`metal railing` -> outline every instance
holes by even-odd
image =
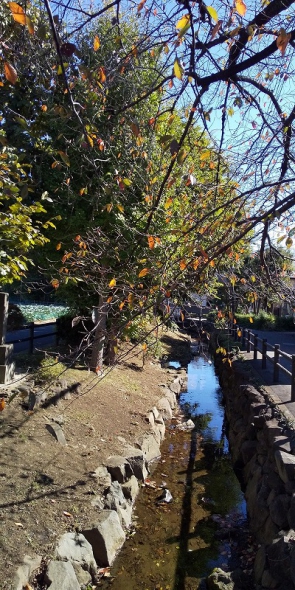
[[[8,344],[15,344],[19,343],[28,342],[29,343],[28,350],[29,354],[32,354],[34,349],[34,341],[47,337],[51,336],[55,337],[55,343],[58,344],[58,337],[56,320],[51,321],[41,322],[35,323],[37,322],[32,322],[16,330],[18,332],[24,330],[29,330],[29,336],[22,338],[18,338],[11,340],[9,340]],[[48,332],[40,334],[36,334],[35,331],[36,328],[41,328],[45,326],[52,326],[55,325],[55,330]]]
[[[241,342],[243,347],[245,347],[247,352],[253,351],[253,359],[256,360],[259,352],[261,355],[261,369],[267,369],[267,361],[270,361],[273,365],[273,384],[278,384],[279,380],[279,371],[283,372],[290,377],[291,387],[291,402],[295,401],[295,354],[291,355],[281,350],[279,343],[273,345],[267,342],[267,339],[261,338],[249,329],[234,326],[229,329],[230,334],[236,342]],[[289,369],[280,363],[281,358],[286,360],[289,365]]]

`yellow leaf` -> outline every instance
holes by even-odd
[[[176,27],[177,29],[181,29],[187,25],[190,20],[190,16],[189,14],[185,14],[185,15],[181,17],[181,19],[177,22]]]
[[[252,317],[249,318],[250,323],[254,323],[252,322],[254,321]]]
[[[147,349],[147,344],[145,343],[143,343],[142,346],[143,351],[146,351]]]
[[[182,164],[184,161],[187,155],[187,153],[184,148],[183,149],[182,147],[178,153],[177,158],[177,162],[180,164]]]
[[[62,245],[61,242],[59,242],[56,247],[56,250],[60,250]]]
[[[4,70],[5,76],[8,81],[13,84],[15,84],[17,80],[17,73],[15,69],[9,62],[5,62],[4,65]]]
[[[184,71],[182,67],[178,58],[177,57],[174,63],[174,73],[177,79],[178,78],[180,80],[182,79]]]
[[[286,48],[291,38],[291,33],[287,34],[284,28],[281,28],[278,36],[276,42],[278,48],[281,52],[282,56],[285,54]]]
[[[94,51],[97,51],[100,47],[101,44],[100,41],[99,37],[96,35],[94,38],[93,47]]]
[[[218,14],[216,10],[211,6],[207,6],[206,8],[208,12],[213,19],[217,24],[218,20]]]
[[[149,272],[149,269],[147,268],[142,269],[139,273],[138,276],[138,277],[142,277],[146,276]]]
[[[106,205],[105,208],[109,214],[112,210],[113,206],[113,205],[114,204],[110,203]]]
[[[242,336],[242,334],[241,330],[237,330],[237,336],[240,337]]]
[[[28,30],[30,34],[34,34],[34,27],[32,22],[30,18],[31,17],[26,16],[26,23]]]
[[[109,287],[111,288],[116,286],[116,280],[114,277],[109,283]]]
[[[68,156],[65,152],[61,151],[58,151],[58,152],[66,166],[70,166],[70,161]]]
[[[91,148],[92,146],[93,148],[94,143],[92,137],[89,135],[86,136],[87,141]]]
[[[210,158],[211,152],[210,150],[206,150],[202,152],[200,156],[200,160],[202,161],[206,160]]]
[[[235,9],[241,16],[245,16],[246,10],[247,12],[247,7],[243,0],[236,0],[235,5]]]
[[[213,267],[215,266],[215,261],[213,260],[211,260],[209,264],[212,268]]]
[[[23,9],[20,5],[15,2],[9,2],[9,7],[12,13],[13,19],[20,24],[25,25],[26,25],[26,17],[25,13]]]
[[[155,245],[155,240],[153,236],[148,236],[148,242],[149,248],[153,249]]]

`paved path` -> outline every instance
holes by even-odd
[[[249,353],[242,351],[242,354],[256,374],[258,380],[275,402],[287,416],[291,420],[295,421],[295,402],[291,402],[291,377],[287,375],[281,370],[279,372],[279,380],[277,384],[273,384],[273,364],[268,360],[266,369],[262,369],[262,357],[259,352],[257,360],[253,360],[253,352]],[[257,335],[260,339],[266,339],[270,345],[280,344],[280,349],[290,355],[295,354],[295,332],[275,332],[269,331],[253,330],[253,333]],[[286,359],[280,358],[280,363],[291,371],[291,362]],[[268,355],[272,356],[273,352],[268,350]],[[261,347],[261,343],[259,343],[259,348]]]

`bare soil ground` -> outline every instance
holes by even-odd
[[[149,428],[145,416],[161,396],[161,385],[173,380],[172,370],[163,369],[159,361],[147,358],[143,367],[142,349],[125,344],[120,362],[101,377],[82,369],[70,369],[62,376],[69,385],[79,383],[78,390],[67,399],[63,398],[54,404],[54,388],[48,405],[33,411],[28,410],[27,400],[18,395],[0,413],[0,496],[1,500],[0,525],[0,590],[11,590],[15,571],[25,555],[39,554],[49,559],[53,554],[57,539],[63,532],[81,529],[94,520],[95,509],[90,502],[98,492],[98,485],[92,472],[111,455],[120,452],[124,439],[133,445],[138,437]],[[183,360],[188,353],[187,337],[179,332],[164,332],[162,336],[163,353],[172,360]],[[61,423],[67,444],[62,447],[45,426],[55,420]],[[0,386],[0,397],[9,395],[21,381],[9,386]]]

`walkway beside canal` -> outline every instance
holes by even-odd
[[[273,364],[268,360],[265,369],[262,369],[262,355],[258,351],[256,361],[253,357],[253,352],[247,352],[241,349],[241,354],[256,375],[258,380],[264,387],[264,389],[290,421],[295,421],[295,402],[291,402],[291,388],[290,377],[281,370],[279,372],[277,384],[273,384]],[[261,339],[267,339],[267,342],[272,345],[279,344],[281,350],[291,355],[295,353],[295,332],[281,332],[273,331],[251,330]]]

